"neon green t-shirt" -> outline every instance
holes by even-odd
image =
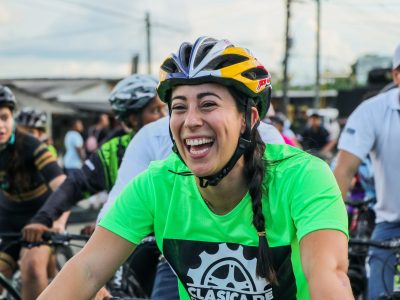
[[[285,145],[267,145],[264,156],[266,160],[267,168],[264,184],[267,191],[262,200],[268,242],[271,248],[274,267],[277,272],[279,286],[273,286],[264,279],[258,278],[255,274],[258,240],[256,229],[252,224],[252,205],[248,192],[235,208],[226,215],[217,215],[210,211],[200,194],[193,176],[181,176],[168,171],[181,172],[189,170],[174,153],[165,160],[153,162],[147,170],[133,180],[125,189],[99,225],[137,245],[147,235],[154,231],[157,244],[179,278],[179,290],[181,299],[309,299],[308,287],[301,265],[299,249],[299,242],[303,236],[316,230],[323,229],[339,230],[347,235],[347,216],[340,192],[332,173],[327,165],[317,158],[295,148]]]

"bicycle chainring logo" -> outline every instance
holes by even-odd
[[[200,255],[201,263],[198,268],[189,269],[187,275],[192,279],[193,283],[187,283],[189,295],[192,300],[199,299],[206,300],[210,299],[217,300],[228,300],[232,299],[243,300],[266,300],[273,299],[272,288],[270,284],[263,278],[258,278],[255,273],[256,267],[256,258],[248,260],[244,257],[243,250],[243,246],[240,246],[235,250],[230,249],[225,243],[221,243],[217,252],[211,255],[204,250]]]

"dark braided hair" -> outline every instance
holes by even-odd
[[[248,181],[247,182],[249,190],[249,193],[252,199],[253,219],[253,224],[255,227],[259,236],[258,259],[257,257],[256,275],[265,278],[272,283],[277,284],[277,276],[272,264],[272,256],[265,232],[265,218],[262,211],[262,195],[264,191],[263,183],[266,167],[263,157],[265,145],[260,136],[255,125],[252,131],[252,141],[251,145],[244,154],[245,165],[244,170],[244,174]]]
[[[265,145],[257,129],[259,122],[253,128],[251,132],[251,144],[244,154],[245,167],[244,168],[244,176],[247,180],[248,189],[252,200],[253,218],[253,222],[252,222],[256,229],[259,237],[259,243],[256,270],[256,275],[265,279],[274,284],[278,284],[277,276],[272,264],[272,254],[266,237],[265,226],[265,218],[262,211],[262,197],[264,190],[263,181],[266,171],[266,163],[263,157],[265,149]],[[236,101],[238,110],[241,112],[245,112],[245,100],[247,97],[236,90],[231,88],[227,88]],[[246,101],[252,101],[250,98]]]

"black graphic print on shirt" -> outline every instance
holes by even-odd
[[[220,243],[204,242],[170,239],[165,239],[163,245],[164,255],[185,287],[191,299],[207,300],[211,299],[218,300],[227,300],[231,299],[246,300],[291,299],[296,299],[296,285],[291,260],[291,250],[290,246],[275,247],[271,249],[274,265],[278,278],[279,285],[274,285],[255,275],[258,248],[230,243]]]

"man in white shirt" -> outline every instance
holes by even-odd
[[[392,71],[393,80],[397,87],[382,93],[363,102],[350,116],[340,138],[338,147],[339,151],[334,173],[345,200],[347,195],[351,181],[361,162],[369,153],[371,158],[375,177],[375,185],[377,197],[377,202],[375,206],[377,224],[372,235],[373,240],[384,240],[400,236],[400,186],[399,182],[400,168],[400,95],[399,91],[400,81],[400,43],[394,52]],[[368,284],[368,299],[378,299],[382,293],[393,291],[393,267],[397,258],[389,251],[372,248],[370,252],[370,276]]]

